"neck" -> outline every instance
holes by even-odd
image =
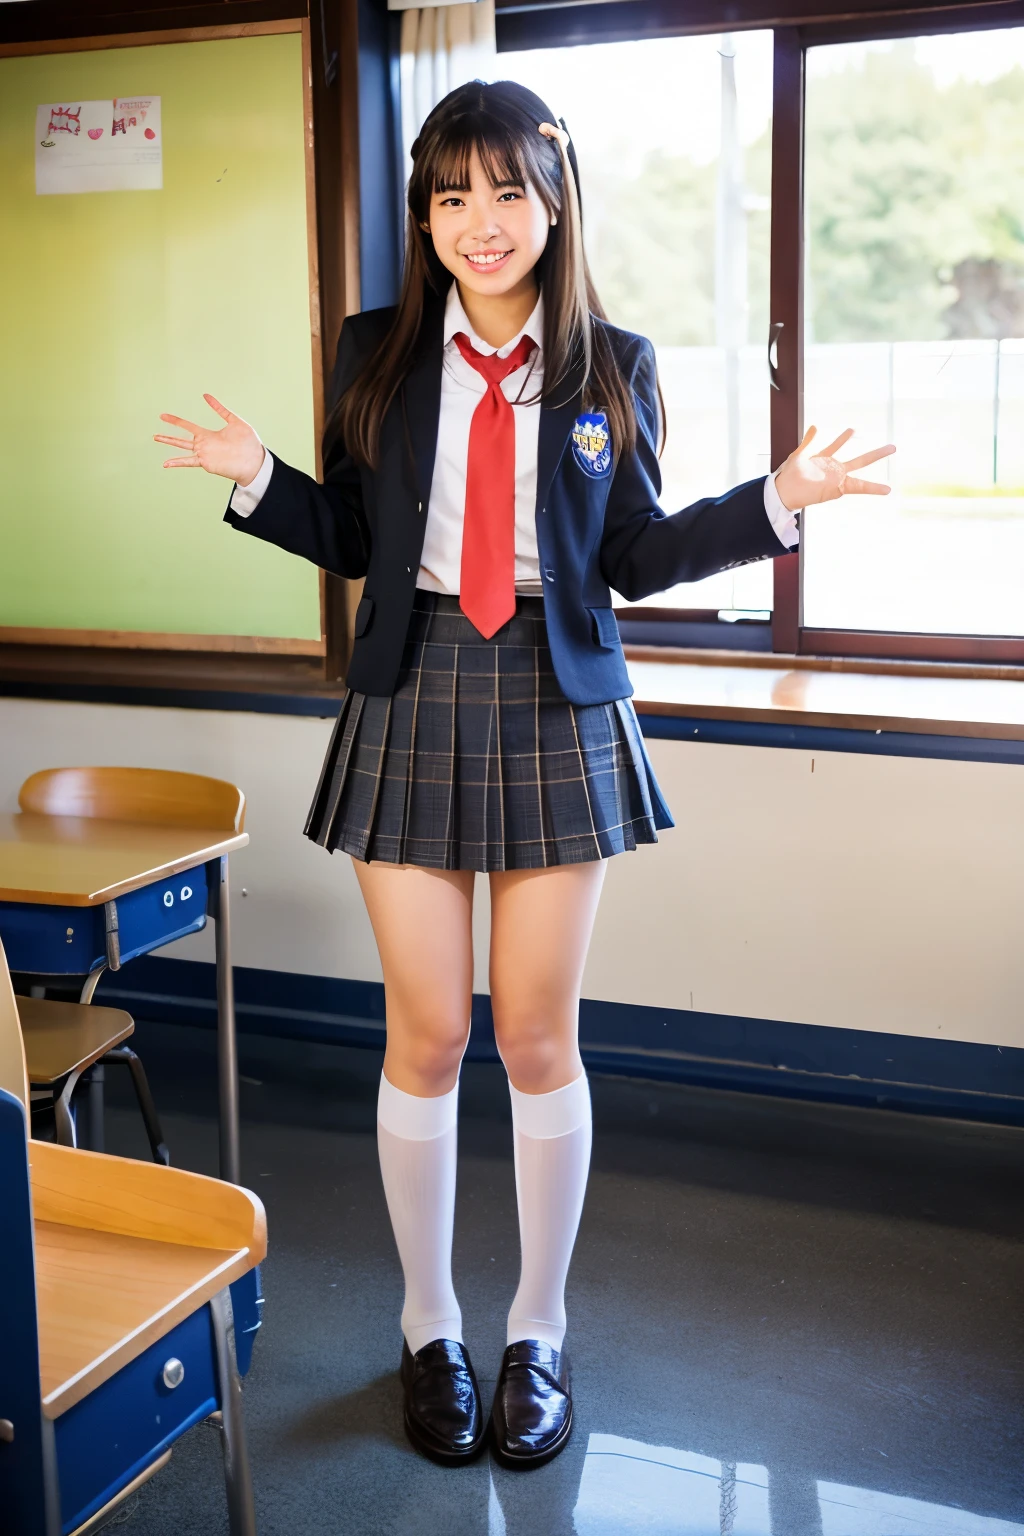
[[[475,333],[490,346],[500,348],[513,339],[523,328],[536,306],[539,291],[535,276],[531,271],[514,289],[503,294],[491,296],[476,293],[459,283],[459,296],[468,319]]]

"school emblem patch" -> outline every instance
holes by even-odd
[[[577,419],[572,429],[573,454],[580,468],[591,478],[603,478],[610,472],[612,459],[611,438],[605,413],[596,412],[582,414]]]

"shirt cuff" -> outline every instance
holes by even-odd
[[[775,483],[775,474],[766,476],[764,487],[764,503],[765,511],[780,542],[791,550],[799,544],[799,525],[797,521],[799,510],[791,511],[782,501]]]
[[[236,484],[230,500],[230,507],[238,516],[247,517],[256,510],[267,489],[274,466],[274,461],[269,451],[264,450],[265,456],[260,469],[252,481],[245,488]]]

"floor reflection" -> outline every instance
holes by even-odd
[[[1024,1524],[974,1514],[969,1511],[862,1488],[797,1479],[808,1495],[800,1512],[786,1510],[795,1484],[791,1475],[774,1476],[763,1465],[723,1463],[704,1456],[606,1434],[590,1434],[574,1517],[577,1536],[625,1536],[633,1531],[648,1536],[1024,1536]]]
[[[613,1435],[590,1434],[575,1514],[576,1536],[620,1536],[633,1530],[652,1536],[770,1536],[767,1471],[763,1466],[721,1463],[697,1454],[644,1444]]]

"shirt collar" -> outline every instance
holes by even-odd
[[[539,294],[534,309],[520,332],[506,344],[497,349],[483,341],[472,328],[460,299],[457,282],[453,281],[449,290],[446,302],[443,337],[445,349],[452,344],[456,333],[461,332],[467,335],[476,350],[486,355],[498,354],[502,358],[509,356],[524,334],[534,341],[539,354],[543,347],[543,296]]]

